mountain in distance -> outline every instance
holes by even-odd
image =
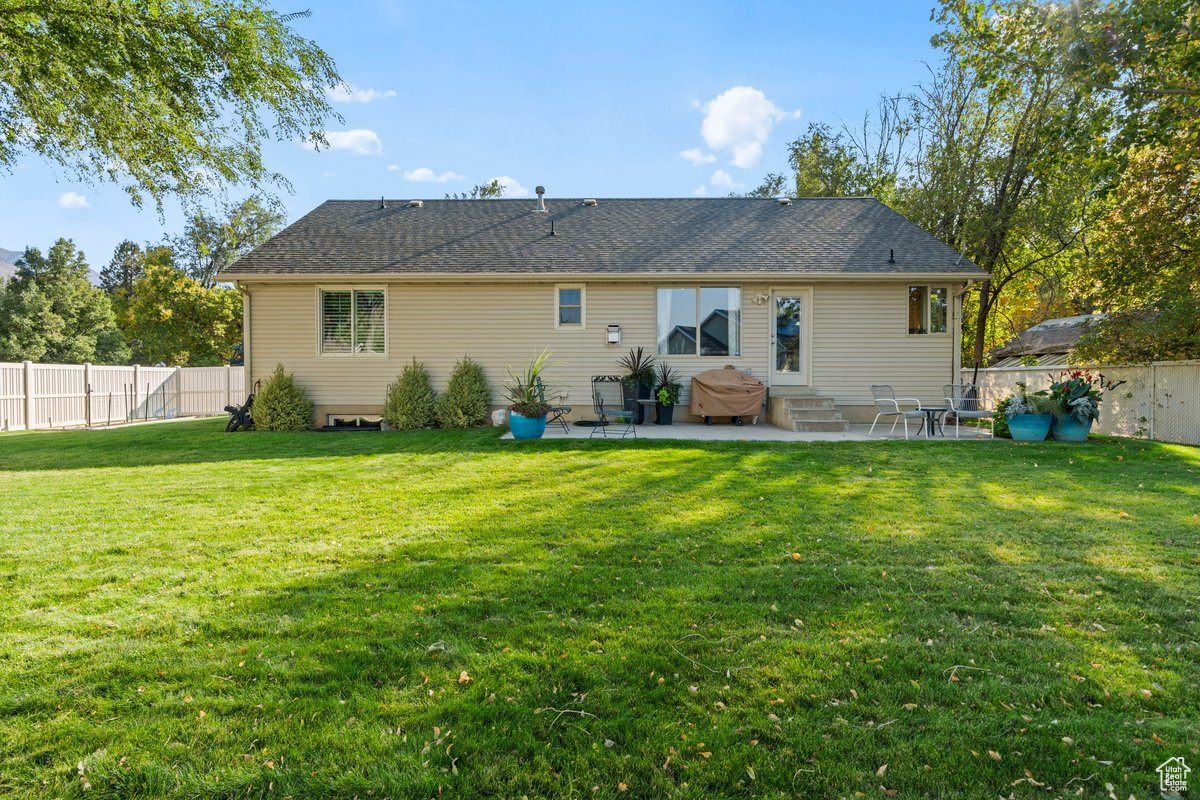
[[[8,250],[0,247],[0,278],[4,278],[11,277],[16,272],[15,261],[21,256],[21,252]]]
[[[0,280],[6,279],[12,277],[16,272],[15,262],[21,257],[24,251],[16,251],[0,248]],[[99,286],[99,274],[94,270],[89,270],[88,275],[89,281],[94,285]]]

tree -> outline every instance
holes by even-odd
[[[342,83],[328,54],[290,28],[291,22],[310,13],[280,14],[257,0],[28,0],[0,6],[0,167],[11,169],[24,153],[34,153],[62,167],[79,179],[108,181],[121,185],[137,207],[149,196],[161,210],[165,196],[175,194],[188,198],[211,194],[220,182],[288,187],[287,181],[264,166],[261,147],[266,139],[306,141],[317,149],[326,145],[324,125],[334,114],[324,91]]]
[[[140,278],[144,271],[145,254],[140,246],[130,240],[124,240],[115,248],[113,256],[108,265],[100,271],[100,288],[111,296],[121,296],[128,298],[132,293],[135,282]]]
[[[461,193],[448,193],[443,197],[446,199],[463,200],[472,199],[497,199],[502,197],[504,192],[504,187],[497,178],[487,183],[476,185],[469,192]]]
[[[108,362],[128,354],[116,337],[112,308],[106,295],[89,283],[87,261],[71,240],[59,238],[44,257],[37,248],[28,248],[16,263],[17,273],[5,286],[0,324],[0,360],[38,360],[56,363]],[[97,351],[98,339],[104,343]]]
[[[193,213],[182,235],[172,238],[172,245],[177,258],[181,260],[188,275],[209,289],[217,282],[219,273],[279,231],[286,219],[281,206],[276,202],[257,196],[252,196],[238,203],[227,203],[222,206],[220,218],[200,210]]]
[[[241,343],[242,329],[242,303],[240,293],[233,289],[218,287],[205,287],[174,266],[150,264],[136,285],[129,306],[126,336],[134,342],[143,360],[185,366],[208,366],[228,363]]]

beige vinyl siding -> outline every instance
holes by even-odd
[[[892,384],[898,396],[919,398],[925,405],[942,405],[943,384],[953,382],[955,339],[954,333],[913,335],[907,334],[907,292],[909,283],[879,284],[832,284],[815,286],[813,304],[813,364],[812,385],[822,394],[833,397],[841,407],[872,406],[869,384]],[[952,296],[961,286],[951,284],[930,284],[948,286]],[[949,323],[952,330],[959,324],[956,313]]]
[[[456,360],[466,353],[481,364],[492,384],[494,405],[502,404],[501,388],[509,365],[518,368],[547,346],[553,352],[545,380],[551,387],[564,387],[577,418],[591,416],[591,376],[618,373],[617,358],[639,346],[655,353],[656,289],[667,286],[694,286],[698,283],[612,284],[586,283],[586,329],[556,328],[555,283],[466,285],[387,283],[387,357],[371,354],[348,356],[319,355],[317,351],[317,293],[322,284],[247,284],[253,299],[253,324],[248,327],[254,379],[263,378],[280,362],[305,388],[317,407],[318,423],[326,413],[379,413],[388,386],[408,359],[415,357],[429,368],[436,390],[444,387]],[[686,378],[700,371],[732,364],[766,380],[769,304],[755,304],[752,298],[767,287],[743,285],[741,357],[672,356],[664,358]],[[621,345],[605,344],[606,326],[619,323],[622,333]],[[555,391],[548,401],[559,401]]]

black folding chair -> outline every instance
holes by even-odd
[[[637,398],[626,400],[623,381],[619,376],[596,376],[592,379],[594,408],[599,420],[589,436],[615,437],[622,438],[632,435],[636,439],[636,428],[634,424],[637,412]]]
[[[557,423],[561,425],[565,433],[571,432],[565,418],[572,412],[572,407],[563,405],[560,406],[550,405],[548,415],[547,424],[552,424]],[[546,403],[543,381],[542,383],[540,376],[535,379],[540,402]]]

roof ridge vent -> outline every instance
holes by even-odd
[[[423,208],[424,204],[423,200],[410,200],[407,204],[407,208]]]
[[[543,213],[547,211],[544,200],[545,188],[539,184],[535,189],[535,192],[537,196],[537,204],[534,211],[539,213]]]
[[[587,198],[582,201],[582,206],[589,207],[593,207],[598,205],[598,201],[594,198]]]
[[[789,197],[781,197],[776,200],[780,206],[788,206],[792,205],[793,200]]]

